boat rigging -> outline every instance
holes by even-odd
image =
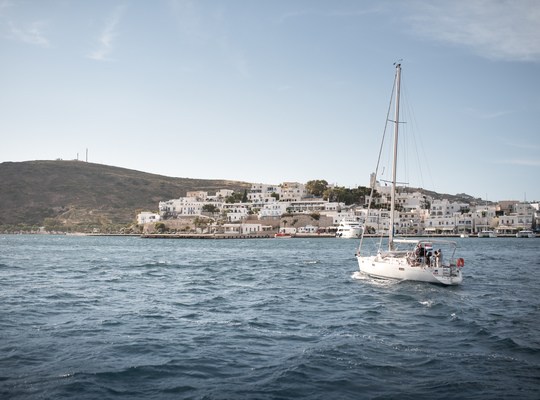
[[[363,255],[362,248],[364,234],[368,229],[363,229],[358,249],[356,255],[360,272],[372,277],[381,278],[418,281],[436,283],[447,285],[456,285],[461,283],[463,279],[461,270],[465,263],[463,258],[456,258],[455,254],[457,246],[455,242],[444,240],[427,239],[417,240],[402,240],[394,238],[395,217],[397,212],[395,207],[397,178],[397,163],[400,121],[399,117],[401,77],[401,62],[395,63],[396,71],[393,94],[395,98],[394,118],[386,120],[394,123],[392,172],[391,185],[391,195],[390,226],[388,232],[388,249],[383,252],[380,248],[375,255]],[[371,193],[368,208],[368,216],[374,192],[375,179],[371,183]],[[381,143],[375,174],[376,177],[378,171],[383,144]],[[383,143],[385,135],[383,133]]]

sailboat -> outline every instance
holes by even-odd
[[[363,231],[356,255],[359,266],[360,272],[369,276],[376,278],[406,280],[436,283],[446,285],[459,285],[463,279],[461,270],[464,265],[464,259],[455,257],[457,243],[446,240],[424,239],[417,240],[407,239],[394,239],[397,159],[397,149],[399,133],[399,117],[401,74],[401,65],[398,61],[396,65],[395,86],[395,103],[393,153],[391,197],[390,225],[387,250],[380,249],[374,254],[365,255],[362,251],[362,245],[364,237]],[[374,184],[373,180],[371,190],[371,198],[373,198]],[[371,203],[368,207],[368,213]]]

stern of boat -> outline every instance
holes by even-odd
[[[454,264],[449,265],[445,265],[438,267],[433,268],[433,276],[436,280],[442,284],[447,285],[458,285],[463,282],[463,278],[461,268]]]

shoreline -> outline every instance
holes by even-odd
[[[119,233],[63,233],[59,232],[45,233],[41,232],[37,233],[27,232],[2,232],[0,235],[24,235],[47,236],[67,236],[90,237],[135,237],[145,239],[275,239],[274,232],[266,232],[246,234],[206,233],[154,233],[150,234],[130,233],[125,234]],[[517,238],[514,234],[499,234],[494,238],[489,238],[485,237],[479,238],[475,235],[463,238],[457,234],[452,235],[399,235],[394,237],[408,239],[424,238],[479,239],[513,238],[520,239],[535,239],[524,237]],[[313,238],[319,238],[323,239],[336,238],[335,234],[325,233],[297,233],[290,236],[291,239]],[[380,235],[371,234],[367,234],[363,237],[370,238],[380,238]],[[344,240],[358,240],[361,238],[349,238]],[[535,237],[540,239],[540,234]],[[388,238],[386,234],[383,238]]]
[[[144,239],[268,239],[275,239],[274,235],[269,233],[262,234],[153,234],[131,235],[134,236],[139,236]],[[499,235],[494,238],[479,238],[476,236],[472,236],[465,238],[461,238],[460,235],[424,235],[398,236],[394,238],[409,238],[413,239],[418,238],[448,238],[471,239],[490,239],[505,238],[528,239],[532,238],[518,238],[514,235]],[[332,238],[336,238],[335,234],[327,234],[323,233],[319,234],[312,234],[308,233],[298,234],[299,233],[291,235],[290,239],[319,238],[323,239]],[[365,235],[366,238],[380,238],[380,235]],[[359,238],[352,238],[350,239],[339,239],[342,240],[359,240]],[[112,236],[123,236],[121,235],[109,235]],[[108,235],[100,235],[104,237]],[[389,236],[382,236],[386,238]],[[535,237],[539,238],[540,236]]]

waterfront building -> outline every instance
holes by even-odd
[[[186,216],[201,215],[203,206],[207,203],[204,201],[198,201],[196,197],[182,197],[182,198],[165,201],[159,203],[159,212],[162,217],[171,217]]]
[[[471,214],[473,219],[473,233],[481,232],[483,230],[491,230],[498,225],[497,210],[497,206],[493,205],[486,205],[484,206],[479,206],[471,210]]]
[[[243,235],[267,231],[271,229],[271,227],[265,226],[261,224],[246,223],[236,224],[232,223],[222,224],[222,228],[225,234],[241,234]]]
[[[154,213],[150,212],[142,212],[137,215],[137,222],[139,225],[143,225],[147,223],[154,223],[160,221],[161,218],[159,214]]]
[[[509,207],[510,213],[506,212],[499,217],[499,224],[496,231],[501,234],[514,234],[519,231],[524,230],[531,230],[535,223],[535,208],[530,203],[523,203],[515,202]]]
[[[228,222],[238,222],[243,221],[247,218],[249,209],[248,210],[249,205],[245,203],[223,203],[222,208],[222,213],[226,214],[226,218]]]

